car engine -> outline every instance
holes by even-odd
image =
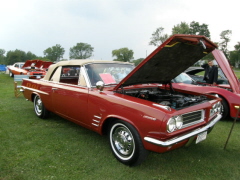
[[[163,89],[155,88],[143,88],[145,89],[141,89],[121,90],[119,93],[128,95],[153,102],[164,106],[168,106],[174,109],[178,109],[176,110],[182,109],[186,107],[201,103],[208,101],[208,99],[206,96],[202,95],[198,96],[194,95],[181,93]]]

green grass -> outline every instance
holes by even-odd
[[[238,78],[239,80],[240,78],[240,70],[236,70],[234,71],[236,75]]]
[[[240,70],[238,69],[236,70],[234,70],[234,72],[238,79],[240,79]],[[199,75],[204,76],[204,71],[203,71],[199,73],[196,74]]]
[[[83,180],[100,179],[109,180],[113,179],[118,180],[180,180],[184,179],[195,180],[211,180],[215,179],[222,180],[230,179],[235,180],[239,179],[240,175],[240,145],[239,141],[240,133],[240,122],[237,122],[234,128],[226,150],[223,149],[233,121],[229,119],[218,123],[213,130],[208,136],[206,140],[198,144],[178,149],[167,153],[161,154],[151,152],[144,163],[136,167],[128,167],[118,162],[112,155],[106,136],[101,136],[96,133],[63,119],[53,114],[47,120],[43,120],[36,117],[33,110],[33,103],[26,101],[23,97],[15,98],[13,91],[13,79],[4,74],[0,74],[0,180],[74,180],[85,179]]]

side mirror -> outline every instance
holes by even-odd
[[[103,81],[99,81],[96,83],[96,87],[101,93],[103,91],[104,85]]]

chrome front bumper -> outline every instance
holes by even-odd
[[[177,143],[187,139],[191,137],[201,133],[208,130],[208,129],[212,127],[221,119],[222,115],[220,114],[218,114],[215,119],[214,119],[205,126],[197,129],[187,134],[170,139],[166,141],[162,141],[149,137],[144,137],[144,140],[148,142],[152,143],[156,145],[165,147],[170,146]]]

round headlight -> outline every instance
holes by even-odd
[[[175,117],[176,123],[176,127],[177,129],[181,129],[181,128],[183,124],[183,120],[182,116],[177,116]]]
[[[169,132],[173,132],[175,130],[176,126],[176,122],[174,118],[170,118],[168,121],[167,126],[167,131]]]

